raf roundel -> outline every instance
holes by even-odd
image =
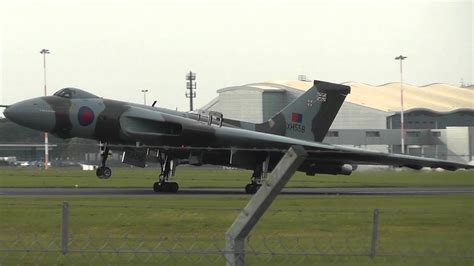
[[[78,112],[78,120],[80,125],[83,126],[87,126],[91,124],[93,122],[94,118],[94,113],[92,109],[86,106],[84,106],[80,108]]]

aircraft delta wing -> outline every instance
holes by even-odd
[[[96,175],[101,178],[111,177],[111,169],[105,165],[110,149],[123,151],[122,162],[144,168],[147,161],[158,161],[161,166],[160,180],[153,185],[154,191],[178,191],[178,183],[168,181],[169,176],[173,175],[178,164],[190,164],[194,165],[211,164],[242,168],[253,170],[251,181],[246,187],[247,193],[254,193],[260,185],[262,177],[274,168],[287,150],[294,145],[301,145],[308,153],[308,157],[298,170],[313,176],[318,173],[331,174],[350,174],[359,164],[374,165],[388,165],[418,169],[425,167],[442,168],[447,170],[472,169],[474,166],[455,162],[397,154],[388,154],[321,143],[329,129],[346,96],[350,91],[350,87],[316,80],[314,86],[266,122],[257,124],[224,118],[221,113],[211,112],[206,116],[198,114],[173,111],[167,109],[100,98],[83,90],[72,88],[65,88],[50,96],[35,98],[17,103],[6,108],[4,113],[7,118],[23,126],[51,133],[63,138],[79,137],[98,140],[101,144],[102,164],[97,170]]]

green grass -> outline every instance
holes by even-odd
[[[123,168],[114,168],[112,177],[107,180],[98,179],[93,171],[83,171],[75,169],[51,169],[47,171],[39,169],[2,167],[0,171],[0,187],[74,187],[77,183],[78,187],[150,187],[156,180],[159,173],[157,169]],[[403,170],[405,171],[357,171],[350,176],[317,175],[313,177],[298,172],[290,181],[287,187],[395,187],[424,186],[434,187],[449,186],[474,186],[474,175],[472,171],[444,172]],[[178,182],[181,187],[242,187],[248,183],[251,172],[242,170],[231,170],[207,169],[182,167],[177,169],[177,175],[171,179]]]
[[[198,265],[224,264],[224,259],[211,251],[224,248],[224,233],[248,200],[248,196],[237,197],[213,196],[202,197],[171,195],[164,197],[18,197],[0,196],[0,249],[52,249],[46,253],[25,252],[13,253],[0,251],[0,265],[37,263],[46,265],[57,264],[116,264],[120,265],[137,264]],[[474,250],[474,199],[472,195],[430,196],[328,196],[293,197],[283,195],[278,197],[272,206],[253,230],[247,244],[247,259],[250,265],[286,265],[290,264],[309,265],[319,264],[328,265],[472,265]],[[65,255],[59,254],[60,211],[63,200],[70,203],[70,231],[69,248],[73,251]],[[371,260],[367,255],[370,245],[372,211],[375,207],[380,209],[378,256]],[[116,250],[171,250],[178,253],[164,254],[152,254],[117,253]],[[78,251],[99,249],[115,251],[106,253],[82,253]],[[184,250],[196,252],[206,250],[211,253],[179,253]],[[287,256],[293,254],[308,253],[308,256]]]
[[[249,196],[207,196],[203,197],[169,195],[157,197],[86,197],[0,197],[0,265],[35,264],[49,265],[54,264],[103,264],[126,265],[135,264],[194,265],[225,264],[224,258],[213,251],[224,248],[224,233],[248,200]],[[472,265],[474,261],[474,203],[472,195],[418,196],[303,196],[295,197],[280,195],[252,232],[247,244],[247,262],[251,265],[286,265],[290,264],[309,265]],[[150,187],[159,172],[155,169],[115,168],[111,180],[99,180],[93,172],[71,169],[51,169],[47,172],[39,169],[7,168],[0,168],[0,187],[74,187],[76,183],[80,187]],[[357,172],[350,176],[318,175],[312,178],[298,172],[289,183],[288,187],[402,187],[427,186],[431,187],[474,186],[473,172],[430,172],[405,170],[401,171],[375,171]],[[181,167],[173,179],[183,187],[242,187],[249,181],[250,171]],[[69,247],[72,251],[64,256],[58,252],[60,245],[60,203],[67,200],[70,205],[70,230]],[[379,230],[378,255],[372,259],[368,257],[372,214],[374,208],[381,209]],[[176,253],[146,253],[151,250],[169,250]],[[3,252],[10,249],[29,249],[29,252]],[[116,250],[136,250],[144,253],[121,253]],[[48,252],[34,252],[38,250],[52,250]]]

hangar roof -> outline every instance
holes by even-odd
[[[474,109],[474,89],[454,86],[446,84],[436,83],[423,86],[416,86],[404,83],[403,85],[404,91],[404,104],[405,110],[424,109],[428,109],[437,112],[449,112],[461,109]],[[345,101],[388,112],[400,112],[400,83],[389,83],[376,86],[354,82],[345,82],[344,85],[351,86],[351,92],[347,97]],[[284,87],[306,91],[312,86],[313,81],[285,80],[278,80],[259,84],[250,84],[245,86],[257,87],[261,89],[267,87],[277,89]]]
[[[276,84],[271,85],[273,84],[260,83],[257,83],[253,84],[248,84],[241,86],[236,86],[228,87],[217,90],[218,93],[226,92],[231,91],[237,91],[246,90],[272,92],[280,92],[284,93],[286,90],[275,86]]]

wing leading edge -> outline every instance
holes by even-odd
[[[234,153],[240,150],[244,155],[241,161],[245,166],[249,165],[253,167],[260,161],[263,153],[271,156],[270,166],[275,165],[284,152],[294,145],[301,146],[308,152],[308,156],[300,171],[311,172],[311,168],[323,168],[328,166],[332,169],[338,169],[347,164],[352,165],[386,165],[398,167],[408,167],[414,169],[420,169],[424,167],[440,168],[452,171],[459,169],[474,169],[474,165],[429,158],[398,154],[392,154],[345,147],[323,143],[314,140],[314,136],[306,136],[307,131],[297,130],[290,134],[285,134],[270,130],[262,130],[256,125],[248,125],[242,126],[239,121],[228,127],[224,118],[224,126],[215,126],[190,118],[169,113],[158,113],[153,110],[145,110],[141,108],[130,108],[122,117],[120,121],[123,133],[134,141],[138,141],[146,147],[176,151],[184,159],[189,156],[205,157],[206,153],[215,155],[207,160],[203,160],[202,164],[232,165]],[[296,101],[287,108],[301,108],[282,113],[295,114],[294,117],[285,117],[281,125],[274,121],[273,127],[291,131],[293,124],[297,124],[317,113],[322,112],[322,106],[329,104],[328,110],[335,114],[341,105],[346,94],[350,91],[349,87],[333,85],[329,83],[315,82],[315,86],[303,95],[303,99],[317,99],[311,104],[304,104],[309,101]],[[317,125],[320,119],[318,121],[310,120],[313,125]],[[335,103],[331,101],[332,97],[338,99]],[[324,129],[329,127],[330,122]]]

